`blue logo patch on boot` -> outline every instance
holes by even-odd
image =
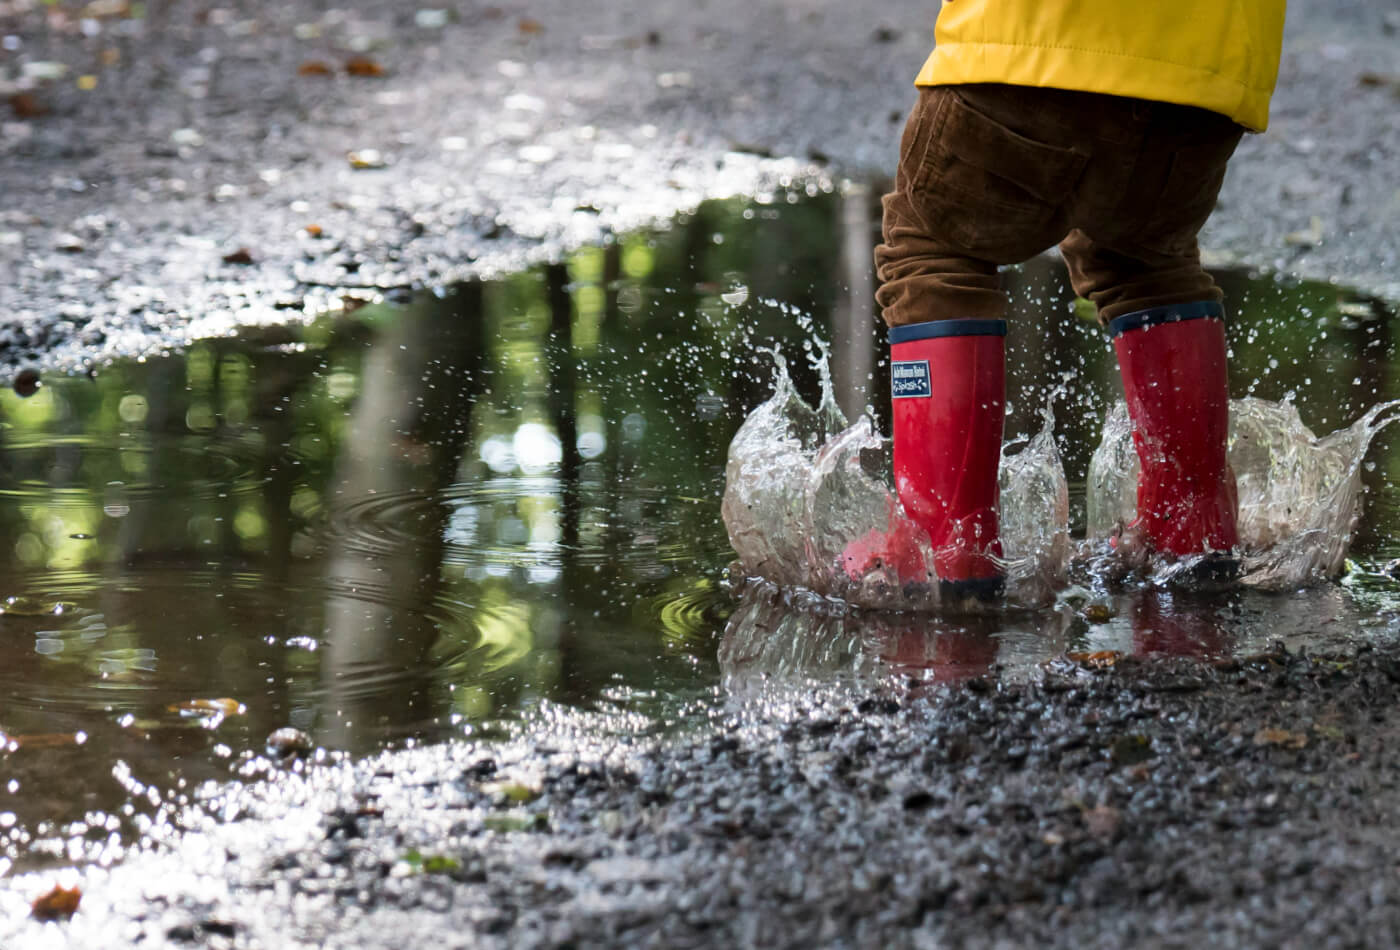
[[[891,390],[893,398],[929,397],[931,393],[929,362],[925,359],[915,361],[896,361],[892,363],[891,376]]]

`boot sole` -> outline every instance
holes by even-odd
[[[1005,591],[1005,577],[995,577],[961,580],[939,580],[940,604],[950,604],[975,600],[982,603],[992,603],[1001,599]]]

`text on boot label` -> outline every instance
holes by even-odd
[[[915,361],[897,361],[892,363],[891,390],[893,398],[929,397],[931,392],[929,362],[925,359]]]

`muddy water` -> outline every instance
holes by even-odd
[[[297,329],[271,328],[198,345],[185,354],[107,367],[93,378],[46,378],[36,393],[0,395],[0,633],[8,658],[0,668],[0,868],[57,860],[108,860],[179,825],[206,781],[278,770],[264,746],[274,729],[300,729],[322,757],[361,752],[383,744],[488,734],[560,707],[587,711],[600,731],[666,730],[707,719],[730,699],[778,679],[895,673],[940,681],[998,668],[1016,672],[1068,648],[1213,653],[1255,649],[1280,636],[1297,643],[1393,634],[1400,626],[1400,588],[1383,569],[1400,551],[1400,443],[1383,433],[1368,455],[1368,493],[1346,579],[1292,594],[1237,592],[1204,598],[1147,590],[1072,592],[1051,609],[954,622],[847,614],[820,599],[756,587],[737,597],[726,586],[731,553],[720,514],[726,446],[747,412],[769,395],[773,362],[759,348],[781,342],[800,390],[815,398],[814,338],[832,339],[835,395],[850,416],[887,401],[866,272],[874,214],[865,194],[708,206],[670,228],[580,252],[563,264],[398,305],[366,305]],[[1399,393],[1389,309],[1337,288],[1228,275],[1236,395],[1293,399],[1306,423],[1327,432]],[[1084,478],[1102,420],[1118,391],[1101,331],[1076,315],[1056,266],[1039,261],[1015,273],[1008,433],[1035,431],[1050,387],[1063,386],[1055,433],[1071,484],[1071,529],[1084,531]]]

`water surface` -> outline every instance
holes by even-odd
[[[93,378],[48,378],[34,395],[0,394],[0,632],[9,658],[0,671],[0,866],[48,860],[110,860],[154,828],[173,826],[202,781],[265,771],[265,737],[290,726],[330,753],[488,733],[559,706],[590,711],[600,730],[686,729],[775,681],[894,674],[940,680],[997,670],[1020,672],[1064,650],[1168,651],[1210,655],[1257,649],[1280,636],[1297,645],[1392,635],[1400,626],[1400,589],[1384,568],[1398,554],[1400,443],[1383,433],[1369,453],[1366,505],[1346,579],[1287,595],[1237,592],[1202,599],[1153,590],[1076,592],[1051,609],[960,622],[847,614],[823,601],[757,587],[739,596],[726,587],[731,554],[720,514],[726,445],[748,411],[769,395],[773,362],[759,349],[780,342],[802,392],[815,399],[814,339],[832,340],[836,396],[850,415],[886,403],[882,345],[870,310],[868,265],[875,213],[866,194],[709,204],[673,226],[576,253],[566,263],[397,305],[355,306],[305,327],[264,329],[200,344],[181,354],[106,367]],[[1334,287],[1227,273],[1235,395],[1294,399],[1305,422],[1325,433],[1399,393],[1389,308]],[[1071,529],[1084,530],[1083,479],[1104,415],[1119,391],[1103,332],[1077,314],[1056,264],[1039,260],[1014,273],[1007,434],[1034,432],[1050,388],[1061,385],[1056,436],[1071,483]]]

